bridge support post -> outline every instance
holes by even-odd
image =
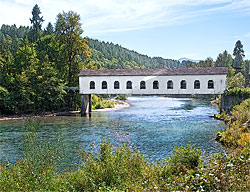
[[[81,95],[81,114],[82,118],[84,116],[86,116],[90,115],[92,105],[91,98],[91,94],[85,94]]]

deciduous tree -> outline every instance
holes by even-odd
[[[78,56],[82,56],[89,57],[91,53],[90,52],[87,43],[88,42],[86,38],[82,38],[81,36],[83,32],[80,21],[80,16],[76,13],[72,11],[67,12],[69,13],[64,12],[57,15],[57,19],[56,24],[55,31],[60,42],[63,48],[63,52],[65,56],[66,63],[68,70],[68,76],[67,81],[68,79],[67,85],[70,87],[74,86],[73,83],[73,78],[77,76],[79,72],[82,67],[82,63],[79,61],[80,57]]]

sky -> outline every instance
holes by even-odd
[[[241,40],[246,57],[246,59],[250,59],[250,0],[0,0],[0,25],[5,24],[11,25],[13,24],[27,26],[31,25],[30,21],[32,9],[36,3],[40,7],[41,13],[44,19],[43,27],[45,28],[49,22],[55,25],[57,14],[64,12],[73,11],[78,13],[81,17],[82,27],[84,31],[83,36],[120,45],[124,47],[152,57],[155,56],[172,59],[179,59],[184,57],[197,60],[203,60],[209,57],[216,59],[219,53],[221,53],[225,50],[232,54],[236,41]]]

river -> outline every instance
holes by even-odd
[[[101,112],[93,112],[91,118],[77,116],[59,117],[53,117],[39,118],[40,126],[38,129],[38,134],[42,139],[50,141],[60,135],[64,144],[68,150],[75,150],[78,145],[84,150],[90,150],[90,145],[93,144],[97,146],[102,140],[103,135],[108,138],[110,138],[112,143],[117,143],[128,142],[130,146],[137,149],[151,160],[160,160],[170,156],[175,145],[186,145],[188,141],[200,148],[206,157],[214,153],[223,152],[220,144],[215,141],[215,136],[218,131],[225,128],[224,123],[209,117],[218,112],[218,109],[210,104],[210,102],[197,100],[178,98],[170,98],[155,96],[133,96],[128,98],[128,102],[132,105],[130,107],[115,111]],[[27,120],[12,120],[0,122],[0,161],[4,161],[7,159],[12,163],[22,156],[21,149],[23,137],[26,131],[25,126]]]

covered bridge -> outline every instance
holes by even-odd
[[[215,67],[211,68],[174,68],[152,69],[103,69],[81,70],[79,77],[79,91],[82,96],[82,102],[84,102],[84,111],[90,112],[91,101],[90,96],[92,94],[121,94],[144,95],[168,95],[175,94],[173,95],[202,94],[222,94],[226,88],[226,76],[229,69],[222,67]]]

